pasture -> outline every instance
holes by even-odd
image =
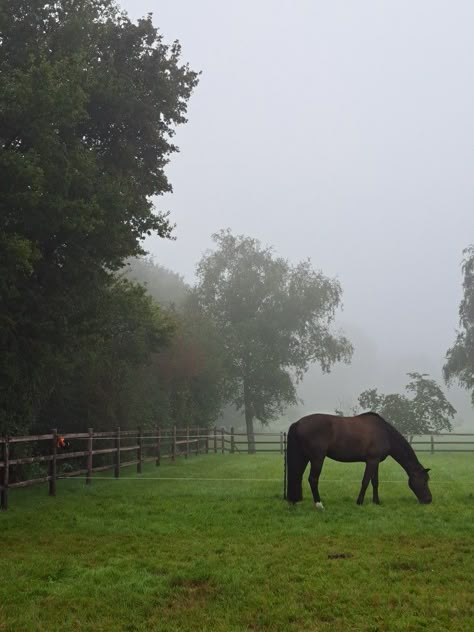
[[[273,454],[210,455],[145,467],[142,476],[124,468],[118,480],[103,475],[86,488],[83,480],[58,481],[58,498],[48,497],[45,486],[13,491],[11,509],[0,515],[0,628],[1,632],[73,630],[107,631],[268,630],[363,631],[471,630],[474,613],[472,582],[474,571],[474,458],[472,454],[420,454],[421,462],[431,469],[432,505],[420,506],[408,488],[404,471],[390,458],[380,466],[380,506],[372,506],[370,488],[363,507],[355,505],[364,465],[325,462],[320,485],[325,512],[315,510],[305,476],[303,503],[291,508],[282,499],[282,456]],[[223,480],[153,480],[157,477]]]

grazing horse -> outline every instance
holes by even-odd
[[[342,462],[365,462],[366,466],[357,502],[360,506],[363,502],[366,490],[371,480],[373,489],[373,502],[379,505],[378,486],[378,473],[379,463],[390,456],[398,462],[408,474],[408,485],[421,503],[428,504],[433,500],[428,486],[429,470],[422,466],[408,441],[392,426],[376,413],[369,412],[352,417],[345,417],[322,414],[315,414],[303,417],[290,426],[287,439],[287,497],[290,502],[295,503],[302,500],[302,479],[307,463],[311,463],[309,482],[316,507],[323,509],[318,488],[319,479],[325,457]]]

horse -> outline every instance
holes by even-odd
[[[324,509],[318,487],[323,462],[326,457],[342,462],[365,462],[366,466],[357,503],[362,506],[369,482],[372,482],[374,504],[380,504],[378,492],[378,465],[390,455],[408,473],[408,485],[421,504],[430,504],[433,498],[428,485],[429,477],[429,469],[423,467],[409,443],[395,428],[375,412],[367,412],[351,417],[347,417],[325,414],[314,414],[306,416],[291,424],[287,438],[287,500],[294,504],[302,500],[302,478],[308,462],[312,463],[308,480],[317,509]]]

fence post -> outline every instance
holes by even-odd
[[[287,453],[286,449],[287,439],[286,431],[283,436],[284,458],[284,475],[283,486],[284,484],[283,497],[285,501],[287,498]]]
[[[283,441],[283,432],[280,432],[280,454],[284,455],[283,454],[284,450]]]
[[[175,461],[176,455],[176,425],[173,425],[172,447],[172,461]]]
[[[93,469],[93,428],[88,428],[88,444],[87,467],[86,484],[91,484],[92,473]]]
[[[118,478],[120,475],[120,465],[121,461],[120,446],[120,427],[117,427],[116,432],[115,444],[116,450],[115,474],[115,478]]]
[[[231,427],[231,453],[233,454],[235,451],[235,444],[234,431],[234,427]]]
[[[206,438],[205,449],[205,453],[208,454],[209,452],[209,429],[210,428],[206,427]]]
[[[156,466],[160,466],[161,454],[161,430],[159,425],[157,425],[156,432],[156,456]]]
[[[3,458],[4,464],[3,471],[3,475],[1,480],[3,489],[1,491],[0,503],[0,507],[3,511],[8,509],[8,499],[9,477],[9,436],[5,434],[4,441]]]
[[[435,450],[434,437],[434,435],[431,435],[431,454],[434,454]]]
[[[223,426],[221,429],[221,450],[223,455],[225,452],[225,435],[224,437],[225,430]]]
[[[217,453],[217,428],[218,427],[214,426],[214,453]]]
[[[57,465],[57,438],[58,434],[57,429],[52,429],[52,460],[50,461],[49,476],[50,474],[49,487],[49,496],[56,496]]]
[[[186,430],[186,447],[185,458],[188,458],[190,453],[190,446],[189,442],[190,440],[190,436],[189,425],[187,425]]]
[[[200,451],[200,430],[199,425],[196,430],[196,455],[198,455]]]
[[[142,429],[140,426],[138,429],[138,439],[137,446],[138,444],[137,453],[137,461],[138,459],[137,468],[137,473],[142,473],[143,448],[143,444]]]

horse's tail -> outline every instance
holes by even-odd
[[[308,460],[304,455],[301,450],[297,434],[297,421],[290,426],[287,437],[286,458],[287,456],[287,498],[289,502],[294,503],[298,502],[302,500],[302,479]]]

